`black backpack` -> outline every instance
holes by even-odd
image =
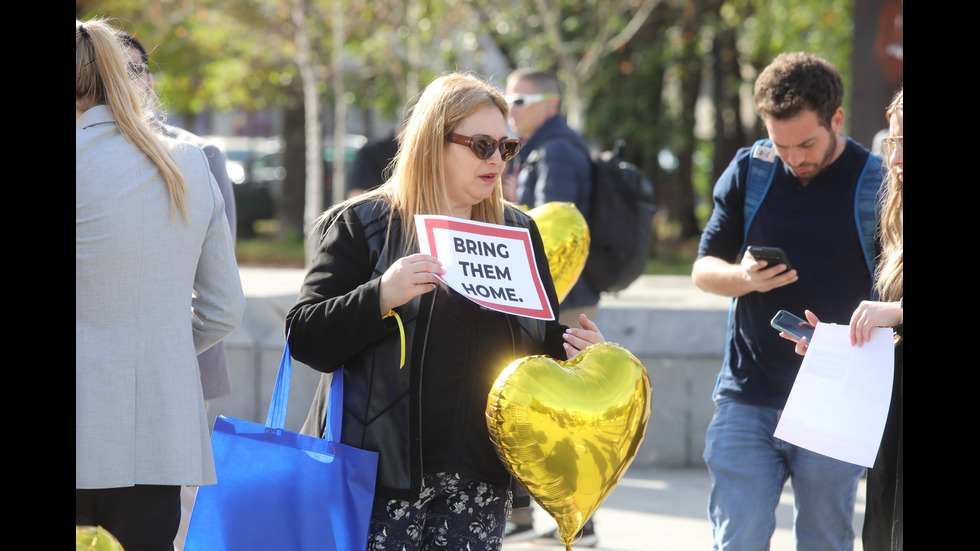
[[[591,201],[591,210],[588,222],[591,238],[589,255],[582,275],[594,289],[605,292],[617,292],[626,288],[644,272],[649,256],[654,237],[653,219],[656,212],[653,185],[639,167],[622,159],[621,153],[625,143],[620,139],[611,152],[590,155],[593,165],[593,189]]]

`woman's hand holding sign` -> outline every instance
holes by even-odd
[[[446,272],[439,260],[431,255],[419,253],[404,257],[393,263],[383,275],[380,284],[380,312],[383,316],[392,309],[406,303],[415,297],[435,289],[438,280],[437,275],[442,275]]]

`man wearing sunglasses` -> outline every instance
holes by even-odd
[[[592,166],[588,145],[580,135],[568,126],[560,113],[561,101],[561,88],[557,77],[553,72],[523,69],[509,75],[506,85],[506,93],[510,109],[508,122],[524,143],[511,165],[516,173],[516,202],[534,208],[548,202],[572,202],[588,220],[592,190]],[[579,314],[585,314],[590,320],[595,318],[600,295],[581,277],[560,305],[559,322],[570,327],[579,327]],[[532,508],[514,509],[504,542],[525,540],[536,537],[532,522]],[[598,542],[591,518],[583,528],[577,547],[594,547]]]

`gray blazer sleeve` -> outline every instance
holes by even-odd
[[[212,205],[208,229],[203,243],[195,278],[192,302],[194,343],[198,354],[208,349],[234,330],[240,322],[244,312],[245,301],[234,251],[234,244],[225,211],[225,203],[216,181],[205,163],[201,165],[204,173],[196,176],[206,178],[210,185]],[[204,152],[194,147],[202,157]]]

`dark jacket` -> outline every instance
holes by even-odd
[[[519,203],[533,209],[549,202],[572,202],[586,219],[590,220],[593,189],[593,168],[588,145],[583,138],[566,124],[562,117],[555,115],[541,125],[522,147],[515,162],[519,169],[517,190]],[[588,284],[584,277],[580,277],[561,304],[565,307],[572,308],[598,305],[601,293]]]
[[[903,437],[904,413],[903,399],[904,393],[904,329],[902,323],[895,328],[899,340],[895,348],[894,363],[894,375],[891,402],[877,457],[874,466],[867,472],[866,505],[862,542],[865,551],[901,551],[904,547],[904,441]]]
[[[409,248],[403,243],[398,216],[391,217],[387,204],[373,198],[336,208],[322,225],[320,245],[296,302],[285,319],[293,358],[327,374],[341,367],[345,368],[345,406],[341,441],[345,444],[380,452],[377,495],[393,499],[414,499],[420,489],[423,470],[420,436],[421,408],[421,380],[427,346],[436,346],[453,335],[430,335],[428,329],[438,293],[428,292],[395,309],[404,325],[406,365],[399,369],[401,339],[395,318],[381,319],[379,298],[380,278],[394,261],[418,249],[413,243]],[[562,332],[566,328],[558,323],[510,316],[520,355],[547,354],[564,359]],[[531,218],[515,209],[508,209],[506,224],[530,229],[536,258],[553,308],[557,313],[557,299],[539,234]],[[322,377],[303,433],[322,437],[329,377]]]

